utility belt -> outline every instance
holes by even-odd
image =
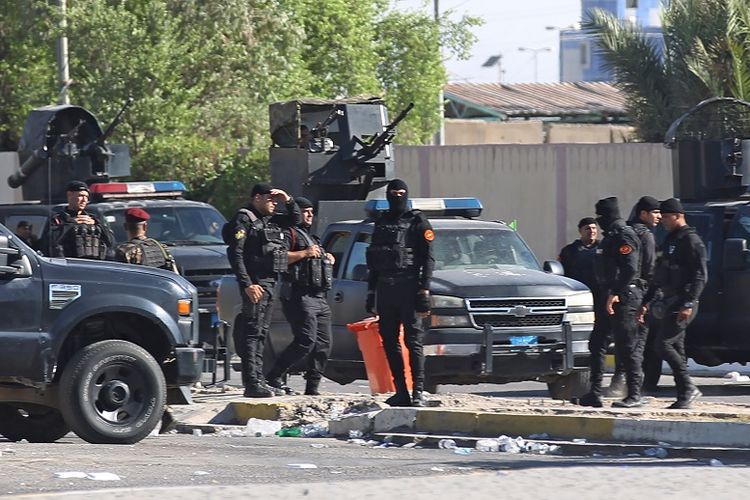
[[[371,245],[366,252],[366,260],[369,267],[378,271],[393,271],[404,270],[414,266],[414,253],[412,248],[403,246],[379,246]]]
[[[378,283],[381,284],[393,285],[414,282],[418,281],[418,275],[413,273],[399,273],[395,274],[380,274],[378,277]]]

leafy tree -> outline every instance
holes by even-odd
[[[731,96],[743,99],[750,98],[750,0],[672,0],[665,8],[662,18],[663,46],[658,44],[637,26],[619,20],[607,12],[596,10],[590,11],[582,27],[595,34],[607,66],[614,74],[615,82],[627,95],[628,113],[633,117],[639,137],[644,141],[659,142],[673,120],[704,99],[714,96]]]

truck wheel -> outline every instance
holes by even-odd
[[[60,383],[61,412],[65,420],[79,437],[92,443],[130,444],[135,443],[146,437],[161,419],[166,399],[166,384],[162,370],[152,356],[141,347],[129,342],[118,340],[106,340],[86,346],[72,358],[63,373]]]
[[[547,383],[551,399],[566,400],[579,397],[588,392],[590,384],[590,370],[576,370],[566,375],[562,375]]]
[[[19,441],[23,439],[35,443],[46,443],[53,442],[66,435],[70,430],[59,411],[53,408],[34,405],[26,405],[22,408],[2,403],[0,407],[0,434],[11,441]]]

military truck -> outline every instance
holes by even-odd
[[[175,273],[158,269],[110,262],[42,257],[0,223],[0,411],[0,434],[12,441],[53,442],[71,431],[90,443],[130,444],[145,438],[160,421],[166,402],[181,403],[189,401],[189,386],[201,377],[204,352],[198,346],[198,293],[193,285]]]
[[[226,247],[219,232],[226,220],[215,208],[208,204],[184,199],[185,186],[179,181],[122,182],[118,180],[131,174],[129,152],[126,145],[108,144],[106,140],[114,129],[130,101],[128,101],[109,126],[103,131],[94,115],[84,108],[68,105],[46,106],[32,110],[27,119],[17,153],[0,155],[0,171],[14,168],[8,179],[9,188],[21,188],[23,201],[8,200],[0,205],[0,221],[13,231],[22,220],[32,225],[34,240],[41,241],[48,230],[48,216],[65,202],[65,186],[71,180],[83,180],[90,184],[91,200],[87,209],[112,229],[118,244],[127,240],[123,226],[125,209],[133,207],[146,209],[150,213],[149,235],[168,246],[176,261],[180,273],[195,285],[199,293],[200,339],[208,344],[212,343],[215,333],[212,327],[216,323],[215,288],[209,284],[224,274],[231,272],[226,255]]]
[[[708,261],[708,281],[699,301],[698,314],[687,330],[686,343],[687,355],[700,364],[711,366],[729,362],[747,363],[750,359],[750,258],[750,196],[747,191],[750,174],[750,103],[730,98],[711,98],[700,103],[674,121],[665,136],[665,145],[673,150],[674,195],[682,200],[688,224],[695,227],[706,245]],[[657,240],[663,240],[663,231],[658,231]]]

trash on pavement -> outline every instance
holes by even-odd
[[[458,447],[454,448],[454,453],[460,455],[468,455],[472,452],[471,448],[461,447]]]
[[[53,476],[57,479],[87,479],[101,481],[115,481],[122,479],[116,474],[108,472],[96,472],[88,473],[80,471],[66,471],[62,472],[55,472]]]
[[[539,434],[533,434],[528,436],[528,439],[548,439],[551,437],[546,433],[541,433]]]
[[[479,451],[492,452],[519,453],[539,454],[540,455],[558,453],[560,449],[560,446],[524,440],[522,437],[511,438],[505,435],[502,435],[494,439],[479,439],[475,445],[475,449]]]
[[[709,461],[709,465],[712,466],[724,466],[724,463],[719,460],[714,458]]]
[[[455,449],[456,447],[456,443],[454,440],[450,439],[441,439],[438,443],[438,447],[441,449]]]
[[[349,433],[349,438],[355,439],[359,438],[363,438],[364,434],[361,430],[350,430]]]
[[[666,449],[660,447],[658,448],[649,448],[645,450],[643,452],[645,456],[662,458],[666,458],[668,455],[668,453]]]
[[[266,420],[251,418],[246,422],[245,432],[247,436],[253,436],[258,437],[275,435],[274,434],[281,429],[281,422],[277,421]]]
[[[429,470],[437,472],[444,472],[445,470],[444,468],[438,467],[433,467]]]
[[[295,426],[291,427],[282,428],[275,432],[275,436],[276,435],[280,437],[298,437],[302,435],[302,431],[300,427]]]
[[[203,434],[202,429],[197,428],[193,428],[195,429],[192,429],[192,435],[196,437],[201,437]]]
[[[287,464],[288,469],[289,468],[300,469],[317,469],[317,465],[309,463],[293,463],[291,464]]]
[[[500,442],[496,439],[478,439],[475,445],[475,449],[479,451],[488,452],[499,452],[500,448]]]
[[[327,423],[315,423],[313,424],[307,424],[302,426],[301,429],[302,435],[305,437],[326,437],[329,432]]]
[[[193,472],[192,475],[197,476],[209,475],[211,473],[207,471],[197,470]]]

